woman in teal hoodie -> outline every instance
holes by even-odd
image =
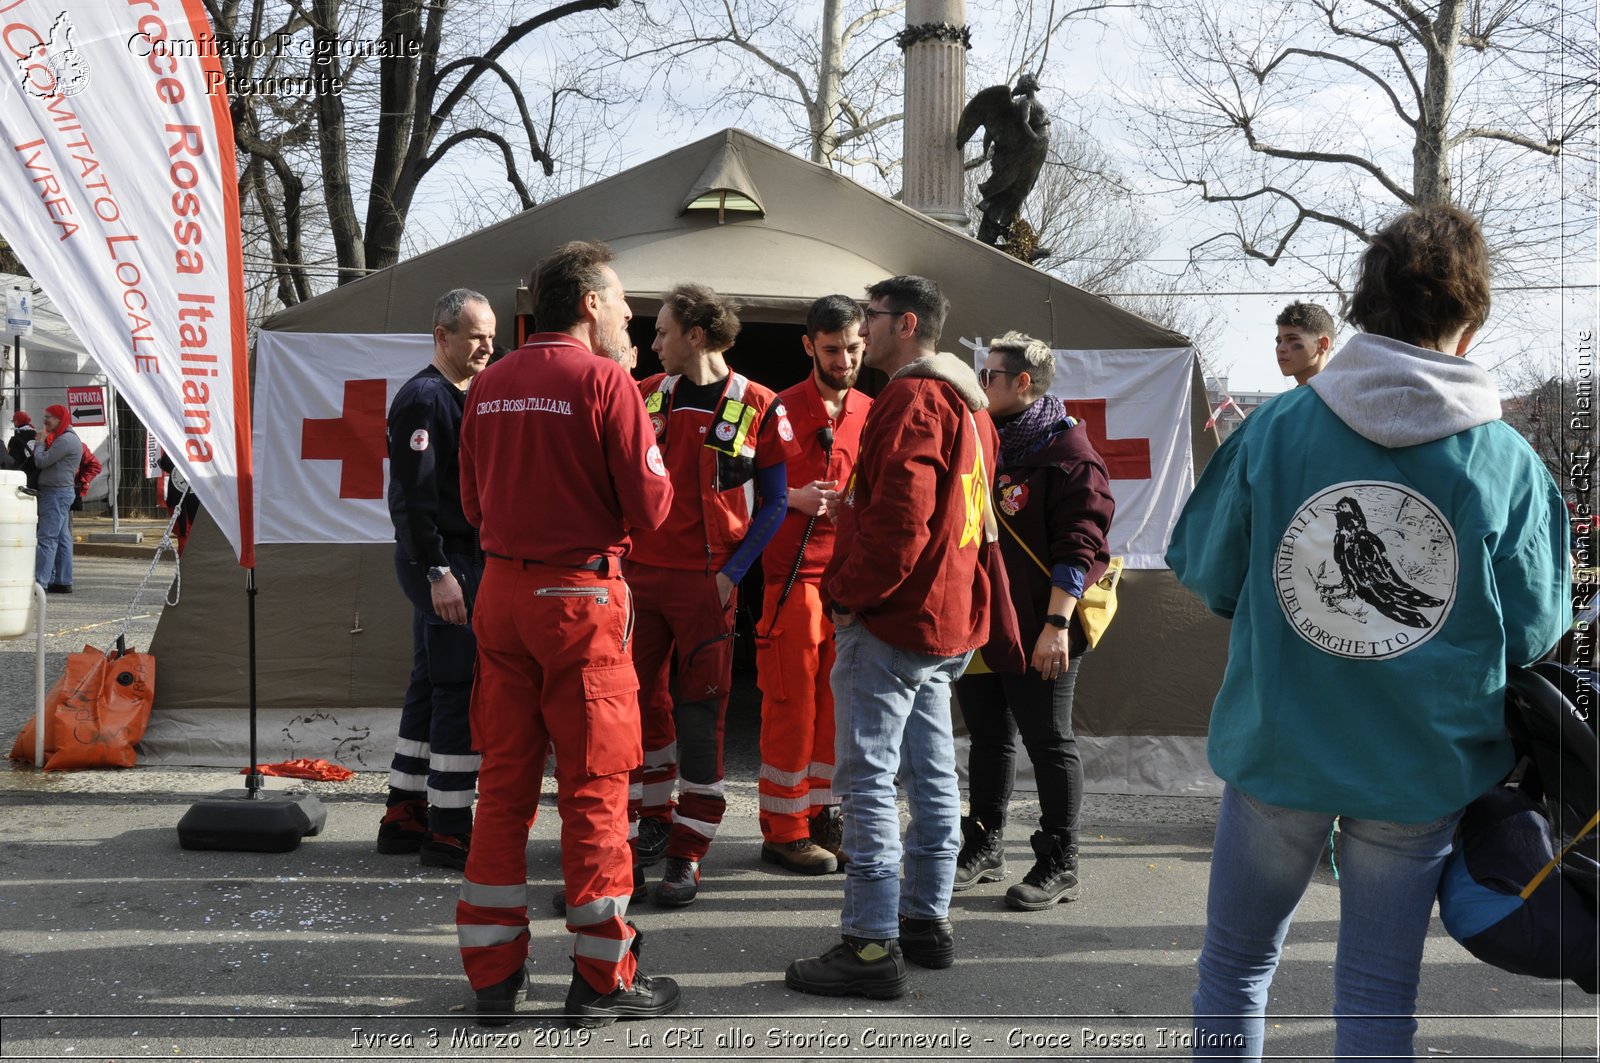
[[[1212,714],[1207,755],[1226,785],[1218,822],[1194,1010],[1197,1056],[1261,1057],[1267,994],[1290,921],[1338,817],[1341,912],[1335,971],[1335,1056],[1410,1060],[1421,955],[1440,873],[1460,810],[1513,767],[1503,708],[1507,666],[1529,664],[1555,644],[1565,626],[1570,598],[1565,507],[1557,487],[1529,445],[1501,419],[1496,387],[1464,354],[1490,308],[1488,252],[1476,221],[1453,207],[1430,207],[1404,214],[1375,235],[1363,260],[1347,318],[1363,330],[1307,385],[1259,408],[1213,457],[1178,521],[1166,561],[1214,613],[1233,620],[1227,668]]]

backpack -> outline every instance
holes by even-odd
[[[1600,924],[1596,917],[1596,890],[1600,883],[1600,807],[1596,794],[1600,782],[1594,714],[1596,690],[1582,675],[1543,661],[1532,668],[1509,670],[1505,721],[1520,763],[1508,778],[1471,803],[1464,812],[1439,887],[1440,916],[1448,932],[1474,956],[1501,969],[1536,977],[1569,979],[1591,995],[1600,987]]]

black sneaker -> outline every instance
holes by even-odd
[[[952,891],[961,892],[985,882],[1002,880],[1006,874],[1005,860],[1002,848],[1002,830],[989,828],[975,818],[962,816],[961,825],[963,844],[958,856]]]
[[[677,857],[668,857],[662,881],[656,887],[654,899],[657,904],[667,907],[684,907],[696,901],[700,877],[699,862]]]
[[[528,983],[526,966],[522,966],[502,981],[475,991],[475,1010],[478,1024],[486,1026],[503,1026],[513,1021],[516,1000],[526,984],[528,988],[527,996],[531,1000],[531,987]]]
[[[899,920],[901,949],[906,960],[925,968],[940,969],[950,967],[956,958],[952,922],[946,917],[931,919],[918,919],[901,916]]]
[[[818,958],[799,959],[791,963],[785,972],[785,983],[791,989],[805,993],[832,997],[847,996],[862,996],[874,999],[893,999],[905,995],[909,985],[901,945],[896,939],[877,941],[848,937]]]
[[[431,831],[426,839],[420,843],[419,860],[422,866],[464,871],[470,847],[471,831],[460,834],[443,834]]]
[[[72,584],[52,583],[47,585],[46,590],[46,594],[72,594]]]
[[[637,837],[634,844],[634,860],[640,867],[648,867],[660,862],[665,855],[671,828],[669,821],[655,818],[640,818]]]
[[[428,836],[426,800],[411,799],[399,801],[386,807],[377,835],[376,849],[379,854],[389,855],[417,853]]]
[[[633,890],[630,903],[647,899],[648,891],[642,866],[636,865],[633,868]],[[551,904],[555,912],[560,916],[565,917],[567,908],[564,890],[556,892],[552,897]]]
[[[1032,835],[1031,841],[1037,860],[1022,882],[1010,888],[1005,895],[1006,906],[1020,911],[1038,911],[1047,909],[1058,903],[1074,901],[1081,895],[1078,871],[1078,847],[1065,837],[1040,831]]]

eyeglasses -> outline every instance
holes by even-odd
[[[1021,374],[1017,371],[1011,371],[996,369],[982,368],[977,371],[977,377],[981,387],[986,388],[991,384],[993,377],[997,375],[1010,376],[1016,376]]]
[[[880,315],[889,316],[899,316],[907,312],[902,311],[875,309],[868,307],[863,307],[863,314],[869,320],[874,316]]]

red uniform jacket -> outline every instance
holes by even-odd
[[[989,637],[989,581],[978,561],[998,446],[997,432],[984,408],[987,403],[971,368],[951,354],[927,355],[901,370],[876,399],[862,433],[859,455],[837,521],[837,545],[822,582],[827,599],[855,613],[874,636],[900,649],[951,657],[984,645]]]
[[[460,459],[462,507],[469,521],[480,530],[481,545],[492,554],[573,567],[605,553],[619,557],[626,554],[630,529],[654,528],[664,519],[672,501],[672,489],[645,410],[631,377],[614,361],[591,353],[582,343],[565,334],[541,333],[476,377],[469,391],[461,430]]]
[[[832,480],[842,487],[851,475],[859,448],[860,435],[873,399],[854,389],[848,390],[837,421],[830,420],[813,377],[808,378],[779,394],[796,437],[797,452],[788,460],[787,475],[789,488],[803,487],[816,480]],[[784,583],[792,569],[804,530],[811,517],[792,508],[762,555],[765,580]],[[802,582],[818,583],[833,552],[836,533],[833,521],[824,515],[814,522],[798,577]],[[819,433],[823,427],[832,427],[834,435],[831,457],[826,457]]]
[[[672,411],[672,393],[682,376],[657,374],[638,384],[657,443],[664,454],[676,492],[673,511],[657,530],[636,536],[633,560],[664,568],[717,571],[734,555],[748,530],[755,507],[755,470],[785,463],[794,447],[794,433],[775,392],[736,373],[729,373],[717,411],[710,414],[688,410]],[[728,411],[735,419],[718,418],[719,411]],[[708,445],[714,438],[723,449]]]

